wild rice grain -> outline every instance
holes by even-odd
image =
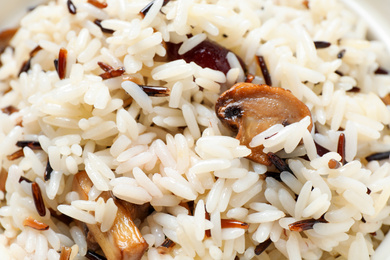
[[[26,71],[30,70],[31,64],[31,59],[29,59],[23,63],[20,70],[18,74],[18,76],[24,72],[28,72]]]
[[[259,255],[267,249],[272,243],[271,239],[267,239],[266,241],[257,245],[254,251],[256,255]]]
[[[18,181],[20,184],[22,181],[26,181],[28,183],[32,183],[32,181],[27,178],[23,176],[20,176],[19,180]]]
[[[67,4],[68,10],[71,14],[75,15],[77,13],[77,9],[73,2],[71,0],[67,0]]]
[[[221,219],[221,228],[236,228],[247,229],[249,228],[249,224],[244,222],[232,219]]]
[[[255,79],[255,76],[252,74],[247,74],[245,78],[245,82],[250,83]]]
[[[155,1],[152,1],[150,2],[139,12],[142,17],[144,18],[149,11],[152,6],[153,5]],[[167,4],[170,0],[164,0],[163,2],[163,6]]]
[[[97,62],[98,66],[103,70],[106,72],[109,72],[115,69],[111,66],[103,62],[99,62],[101,61]]]
[[[96,19],[94,20],[94,24],[95,24],[100,28],[103,33],[112,34],[115,32],[114,30],[105,28],[101,25],[102,20]]]
[[[139,86],[148,96],[161,97],[169,96],[170,92],[170,89],[166,88],[167,87],[157,86],[153,86],[139,85]]]
[[[388,70],[384,70],[386,69],[379,67],[375,70],[374,74],[379,75],[387,75],[389,74]]]
[[[23,222],[23,226],[28,226],[34,229],[41,231],[48,230],[49,228],[49,226],[48,225],[41,222],[31,217],[27,217]]]
[[[27,146],[28,147],[33,150],[41,150],[42,148],[39,142],[37,141],[18,141],[16,144],[16,146],[23,148]]]
[[[331,43],[330,42],[320,41],[314,41],[315,48],[318,49],[328,48],[330,45],[331,47]]]
[[[272,86],[272,82],[270,74],[266,63],[264,57],[260,55],[261,56],[256,56],[257,58],[257,62],[262,72],[265,82],[268,86]]]
[[[319,218],[321,219],[307,219],[295,222],[288,225],[291,232],[292,231],[300,232],[305,231],[311,229],[313,229],[314,224],[319,223],[329,223],[323,218]]]
[[[59,52],[59,56],[57,61],[57,65],[56,67],[58,75],[60,79],[64,79],[66,75],[67,58],[68,54],[67,50],[65,48],[61,48]]]
[[[376,161],[389,159],[390,155],[390,151],[386,152],[383,152],[377,153],[370,155],[365,158],[368,162],[376,160]]]
[[[16,160],[24,156],[24,154],[23,149],[20,149],[10,155],[7,155],[7,159],[10,161]]]
[[[105,2],[101,2],[97,0],[88,0],[87,2],[92,5],[100,9],[103,9],[107,7],[107,3]]]
[[[332,169],[336,169],[340,167],[341,167],[340,161],[339,163],[337,160],[333,159],[330,159],[332,160],[329,160],[328,165],[329,168]]]
[[[286,162],[278,156],[276,154],[269,152],[267,155],[274,166],[281,172],[286,171],[292,173],[292,170],[291,170]]]
[[[44,175],[44,179],[45,181],[49,181],[51,177],[51,172],[52,174],[53,170],[50,164],[50,161],[48,160],[45,170]]]
[[[33,182],[31,185],[33,198],[35,207],[38,213],[41,217],[44,217],[46,214],[46,208],[43,199],[40,187],[39,186],[36,182]]]
[[[346,163],[345,156],[345,137],[344,133],[341,133],[338,140],[337,151],[337,153],[339,153],[342,159],[341,158],[341,163],[344,165]]]
[[[338,60],[339,59],[342,59],[344,56],[346,52],[346,49],[342,49],[337,55]]]

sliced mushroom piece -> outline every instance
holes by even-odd
[[[309,108],[289,91],[282,88],[275,87],[271,87],[267,85],[258,85],[250,83],[237,83],[231,88],[223,93],[217,101],[215,109],[218,117],[225,126],[238,133],[236,137],[242,145],[248,146],[253,137],[266,130],[270,127],[276,124],[288,125],[299,121],[307,116],[311,116]],[[259,163],[266,165],[271,165],[271,161],[263,151],[263,146],[251,148],[251,153],[247,158]],[[312,126],[312,119],[308,128],[310,132]]]
[[[141,258],[148,246],[148,245],[142,236],[139,230],[134,223],[132,217],[137,210],[132,209],[130,204],[125,204],[116,198],[115,203],[118,208],[117,215],[113,225],[107,232],[101,232],[100,225],[86,224],[90,233],[101,248],[108,260],[130,260],[141,259]],[[88,194],[93,184],[85,171],[76,174],[73,183],[73,188],[79,195],[81,199],[88,200]],[[112,196],[109,192],[104,192],[99,196],[106,200]]]

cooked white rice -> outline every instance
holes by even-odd
[[[89,246],[83,229],[74,223],[67,225],[52,215],[49,210],[86,223],[99,225],[102,232],[110,231],[119,210],[112,198],[105,201],[99,194],[109,190],[115,197],[138,205],[149,203],[154,211],[143,220],[134,220],[148,245],[144,259],[330,259],[386,259],[390,254],[390,235],[386,235],[390,224],[390,159],[367,161],[364,157],[376,153],[390,151],[389,123],[390,109],[382,100],[390,91],[390,75],[374,73],[379,68],[390,69],[389,55],[381,42],[367,39],[367,24],[335,0],[241,0],[155,0],[144,18],[138,13],[150,0],[106,0],[107,8],[99,9],[85,0],[58,0],[36,7],[21,20],[19,30],[1,56],[0,79],[0,164],[3,175],[8,172],[0,208],[0,259],[59,259],[63,247],[72,247],[72,259],[84,259]],[[254,83],[261,84],[266,82],[254,56],[260,55],[264,57],[274,86],[288,89],[310,109],[314,126],[312,132],[308,131],[309,117],[288,126],[275,125],[252,139],[249,147],[242,146],[231,131],[222,126],[214,111],[215,104],[222,91],[245,79],[245,73],[255,74]],[[166,61],[165,42],[182,43],[178,54],[185,54],[207,38],[230,50],[226,58],[231,68],[226,74],[182,60]],[[265,177],[275,168],[258,164],[245,158],[258,145],[286,159],[291,171],[282,171],[279,178]],[[93,184],[86,201],[72,188],[73,176],[84,169]],[[47,215],[41,216],[35,206],[30,182],[19,181],[21,177],[34,181],[41,189]],[[60,80],[53,63],[62,47],[67,50],[66,78]],[[98,62],[103,62],[115,68],[124,67],[124,75],[103,80]],[[25,140],[39,142],[42,149],[23,148],[23,156],[14,160],[7,157],[18,150],[16,143]],[[337,152],[340,133],[345,135],[345,164],[330,170],[328,162],[343,159]],[[150,97],[139,85],[162,86],[169,89],[169,96]],[[290,230],[289,224],[306,219],[321,219],[311,228],[302,232]],[[48,230],[40,231],[22,224],[28,216],[50,226]],[[30,69],[18,75],[30,52],[38,46],[42,48],[31,60]],[[162,254],[159,248],[167,237],[174,242],[174,247]],[[220,225],[228,219],[243,222],[247,228]],[[53,169],[50,179],[44,180],[47,161]],[[97,19],[102,20],[101,26],[115,33],[105,33],[93,22]],[[316,143],[330,151],[319,157]],[[314,41],[331,44],[325,48],[315,48]],[[78,9],[74,15],[68,11],[69,1]],[[241,57],[247,68],[245,72],[234,53]],[[194,203],[193,213],[186,209],[186,202]],[[257,256],[259,245],[268,244],[264,251]],[[8,114],[6,108],[12,105],[19,110]]]

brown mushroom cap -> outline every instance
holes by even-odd
[[[278,87],[271,87],[267,85],[258,85],[250,83],[237,83],[232,87],[221,95],[216,104],[215,110],[218,117],[224,125],[237,133],[236,137],[240,143],[249,147],[252,138],[276,124],[288,125],[299,121],[307,116],[311,116],[309,108],[289,91]],[[251,148],[252,153],[247,158],[259,163],[266,165],[270,165],[271,163],[267,155],[263,151],[263,146]],[[312,128],[312,119],[308,128],[310,132]]]

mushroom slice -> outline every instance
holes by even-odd
[[[127,208],[132,204],[123,204],[119,199],[114,199],[115,203],[118,208],[116,219],[110,230],[103,232],[100,229],[100,225],[92,224],[86,224],[90,233],[101,248],[108,260],[124,260],[141,259],[141,258],[148,246],[132,219],[132,212],[134,209]],[[79,195],[81,199],[88,200],[88,194],[93,184],[84,170],[75,175],[73,182],[73,188]],[[99,196],[106,200],[112,196],[109,192],[104,192]]]
[[[304,103],[299,100],[289,91],[282,88],[275,87],[271,87],[267,85],[258,85],[250,83],[237,83],[232,87],[221,95],[217,101],[215,109],[218,117],[223,124],[237,133],[236,137],[242,145],[248,146],[253,137],[264,131],[275,124],[279,124],[288,125],[299,121],[307,116],[311,116],[310,110]],[[247,158],[259,163],[266,165],[272,165],[268,157],[263,151],[263,146],[251,148],[251,153]],[[312,119],[308,129],[311,130],[312,126]]]

